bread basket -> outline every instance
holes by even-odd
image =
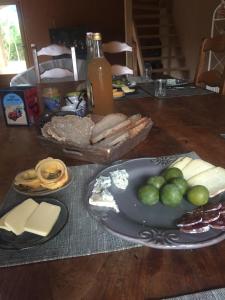
[[[71,158],[95,163],[108,163],[119,159],[135,147],[144,140],[145,140],[148,134],[151,129],[153,124],[152,120],[149,117],[144,127],[140,130],[135,132],[135,127],[131,136],[113,146],[100,146],[96,144],[92,145],[88,145],[84,147],[81,147],[68,142],[58,141],[52,138],[39,135],[39,139],[43,145],[48,147],[48,151],[50,148],[52,152]],[[92,116],[98,120],[102,118],[99,116]]]

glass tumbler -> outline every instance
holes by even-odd
[[[166,95],[166,79],[156,79],[158,80],[154,80],[154,96],[159,97],[165,97]]]
[[[152,68],[150,64],[148,67],[145,67],[144,73],[142,77],[141,78],[143,83],[152,81]]]

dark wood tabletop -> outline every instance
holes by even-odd
[[[145,246],[128,250],[110,253],[93,255],[61,260],[0,269],[0,299],[5,300],[51,300],[76,300],[81,299],[104,300],[128,300],[158,299],[221,287],[225,287],[225,241],[212,246],[194,250],[161,250],[150,248]],[[151,97],[142,99],[120,100],[116,102],[117,110],[129,114],[138,113],[152,117],[154,125],[146,140],[123,158],[148,157],[166,155],[194,151],[203,159],[214,164],[225,168],[225,139],[221,137],[219,133],[225,133],[225,97],[214,94],[209,95],[185,97],[162,100],[157,100]],[[0,199],[3,200],[5,194],[9,188],[14,177],[19,171],[32,167],[37,161],[51,155],[51,149],[45,149],[37,138],[37,132],[35,127],[6,127],[2,118],[0,125]],[[58,156],[69,165],[76,165],[82,162]]]

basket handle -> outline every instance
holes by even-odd
[[[80,152],[76,150],[71,150],[64,148],[62,149],[63,153],[68,154],[77,155],[81,157],[83,156],[83,153]]]

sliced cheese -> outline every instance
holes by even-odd
[[[209,169],[214,168],[214,165],[211,164],[203,160],[199,159],[195,159],[191,161],[182,169],[182,170],[184,178],[187,180],[192,177],[196,175]]]
[[[4,221],[5,225],[14,233],[17,235],[19,235],[23,233],[24,231],[24,227],[27,220],[33,212],[38,206],[38,202],[37,204],[33,199],[29,198],[23,202],[12,209],[7,215]]]
[[[192,177],[187,181],[190,186],[201,185],[205,186],[209,191],[210,197],[212,197],[216,195],[225,190],[225,169],[224,169],[220,167],[214,167],[200,173]]]
[[[122,86],[121,88],[124,93],[130,93],[135,92],[135,89],[131,89],[127,86]]]
[[[0,229],[5,229],[3,230],[11,231],[9,227],[5,224],[5,220],[7,216],[9,213],[10,212],[7,213],[1,217],[0,222]]]
[[[55,224],[59,216],[62,207],[45,202],[41,202],[37,209],[36,209],[28,219],[25,225],[25,231],[36,234],[42,236],[47,236],[50,232]]]
[[[169,166],[171,167],[175,167],[181,170],[182,171],[186,165],[192,161],[192,158],[188,157],[183,157],[179,158]]]

